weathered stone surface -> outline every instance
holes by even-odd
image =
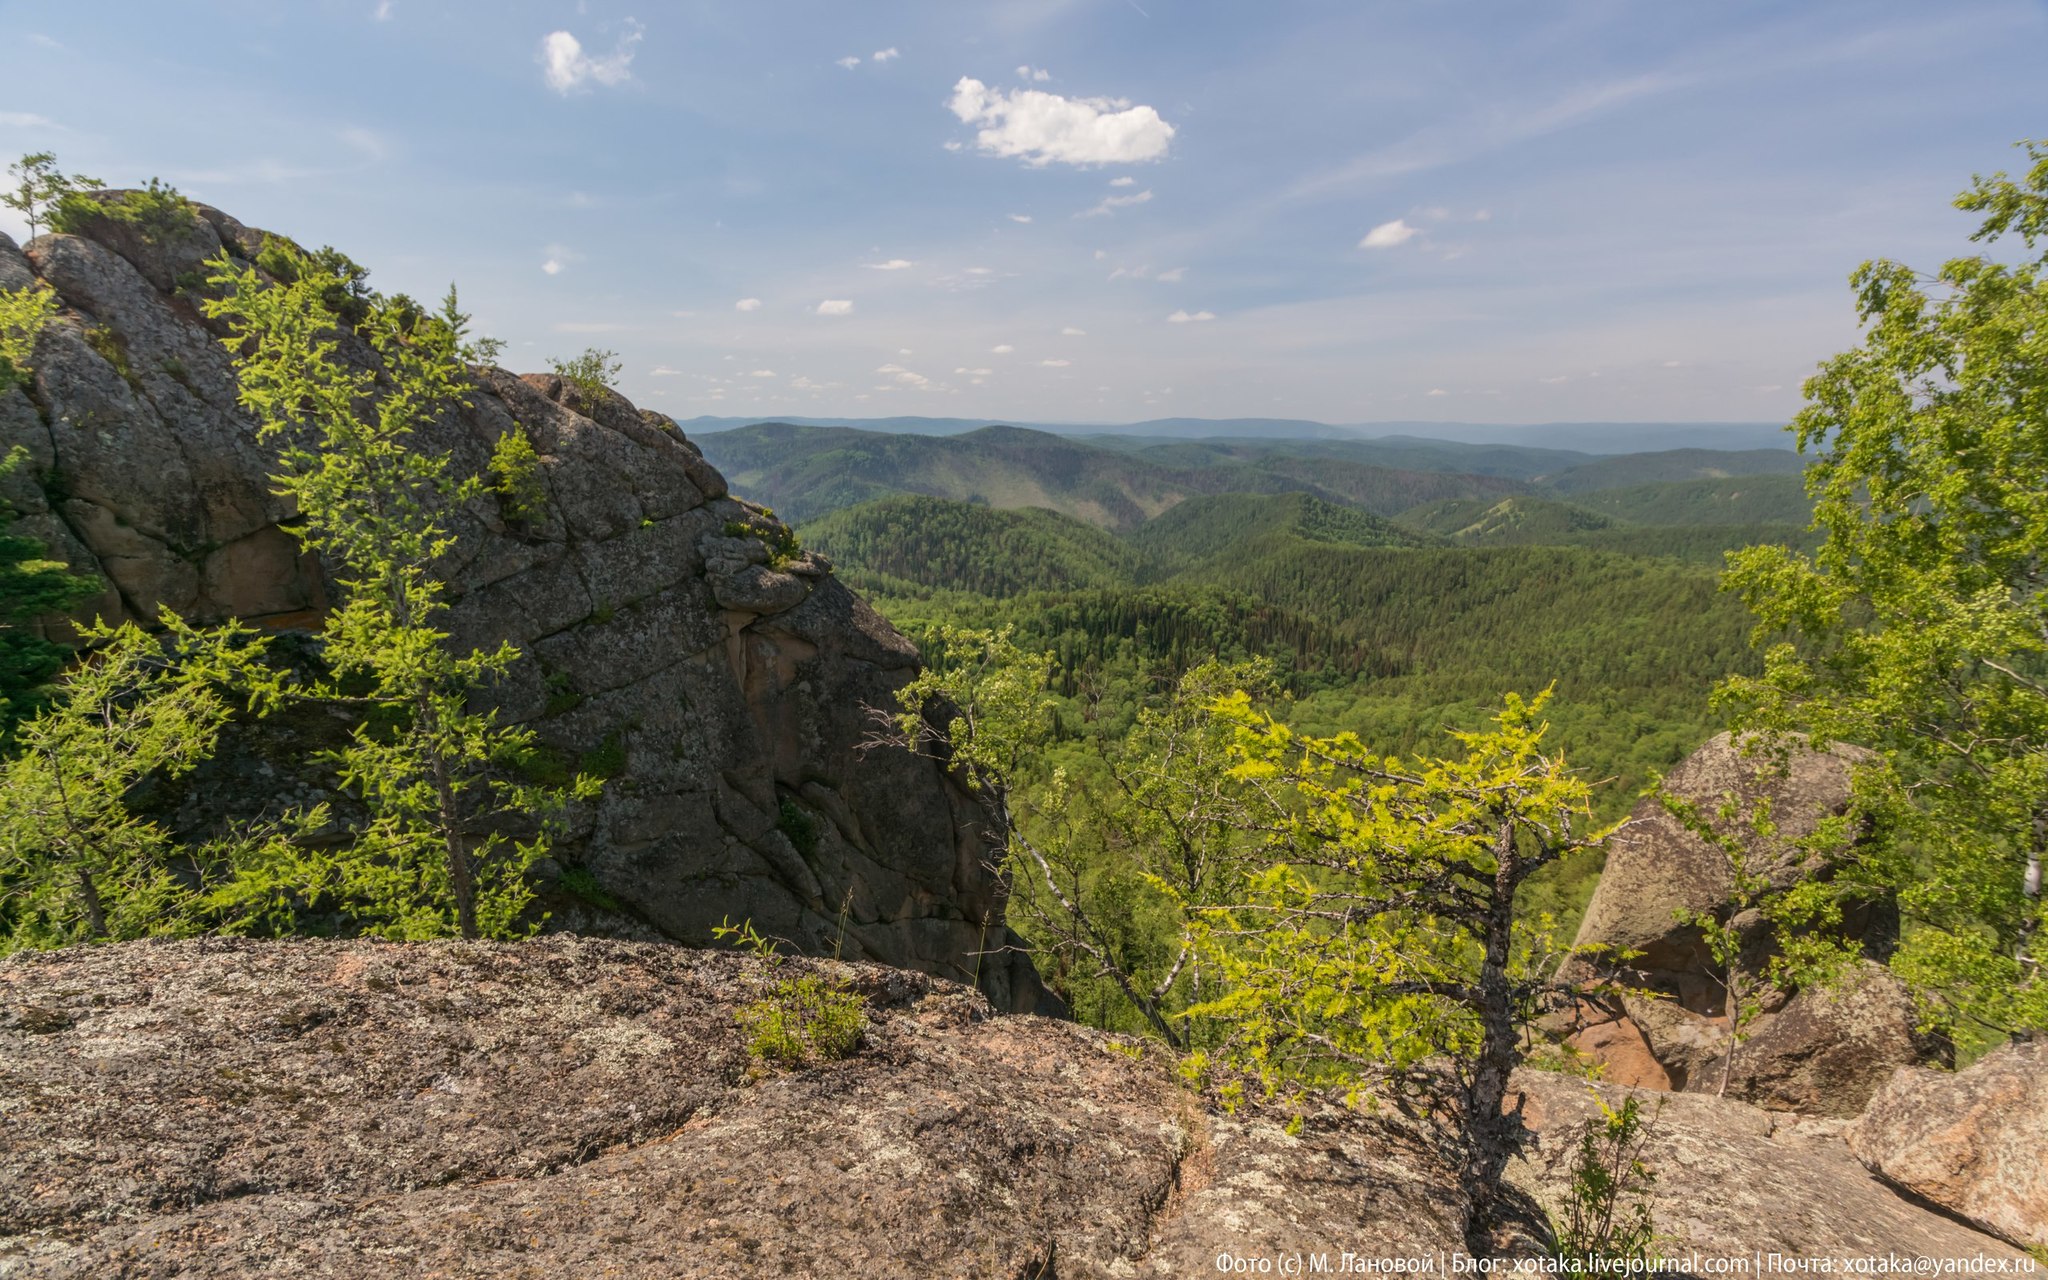
[[[1644,1093],[1643,1113],[1654,1118],[1644,1159],[1657,1178],[1649,1198],[1664,1257],[1750,1258],[1774,1252],[1801,1259],[1832,1259],[1835,1273],[1848,1271],[1844,1260],[1896,1254],[1929,1258],[2018,1260],[2025,1256],[2003,1243],[1900,1197],[1862,1167],[1842,1139],[1843,1121],[1794,1118],[1726,1098]],[[1513,1077],[1514,1088],[1526,1097],[1523,1115],[1535,1138],[1510,1168],[1509,1178],[1551,1209],[1559,1208],[1583,1125],[1598,1115],[1595,1097],[1619,1107],[1629,1089],[1525,1069]]]
[[[197,941],[133,943],[18,956],[0,964],[0,1277],[236,1277],[262,1274],[580,1277],[937,1276],[1183,1277],[1216,1274],[1215,1258],[1356,1254],[1446,1260],[1459,1244],[1441,1138],[1418,1120],[1314,1109],[1296,1134],[1256,1104],[1224,1115],[1181,1086],[1167,1062],[1100,1033],[1041,1017],[999,1017],[969,988],[866,964],[791,959],[784,970],[841,979],[865,997],[868,1032],[853,1058],[793,1071],[762,1071],[749,1060],[734,1014],[777,976],[747,955],[557,935],[517,944]],[[1679,1096],[1656,1122],[1657,1220],[1673,1251],[1853,1256],[1893,1249],[1940,1257],[2017,1257],[2010,1248],[1897,1197],[1850,1156],[1830,1123],[1789,1121],[1740,1104]],[[1554,1204],[1591,1095],[1583,1081],[1525,1071],[1515,1078],[1538,1141],[1514,1175],[1540,1200]]]
[[[625,912],[608,914],[559,892],[548,903],[583,926],[703,942],[725,917],[748,917],[792,947],[884,961],[979,982],[1002,1009],[1035,1009],[1043,990],[1002,923],[1000,881],[987,866],[980,811],[937,765],[896,751],[860,755],[869,706],[887,706],[918,664],[914,648],[807,555],[768,567],[783,526],[727,493],[725,482],[672,421],[607,392],[586,406],[558,377],[485,369],[463,413],[420,426],[419,445],[447,453],[457,473],[480,474],[504,434],[522,430],[540,455],[541,512],[509,521],[494,494],[449,513],[450,632],[459,645],[516,644],[527,658],[490,700],[568,760],[600,754],[618,765],[605,797],[577,812],[557,865],[587,870]],[[64,307],[39,344],[32,387],[0,393],[0,450],[22,443],[34,457],[5,495],[24,512],[21,528],[109,586],[82,614],[152,622],[164,607],[201,622],[236,616],[276,630],[316,630],[333,594],[328,568],[301,554],[285,527],[294,513],[269,479],[276,457],[237,405],[233,364],[190,291],[198,261],[222,248],[250,260],[266,235],[202,205],[187,227],[155,242],[118,218],[96,218],[81,235],[43,235],[22,251],[0,242],[0,279],[51,284]],[[331,793],[333,778],[311,749],[335,728],[304,718],[236,734],[229,754],[197,775],[172,807],[203,825],[276,808],[279,796]],[[343,359],[369,359],[345,342]]]
[[[1677,924],[1674,912],[1714,912],[1726,906],[1734,886],[1724,853],[1690,830],[1654,798],[1644,798],[1630,814],[1630,825],[1611,841],[1605,867],[1578,934],[1579,944],[1598,943],[1640,952],[1635,968],[1676,977],[1701,974],[1702,990],[1677,992],[1693,1007],[1719,1000],[1719,992],[1703,979],[1712,961],[1697,926]],[[1870,753],[1839,743],[1827,751],[1793,750],[1781,772],[1768,756],[1745,756],[1733,736],[1725,732],[1710,740],[1665,777],[1666,790],[1697,807],[1716,832],[1743,840],[1747,870],[1781,889],[1832,870],[1795,847],[1823,822],[1844,812],[1849,799],[1850,770]],[[1768,842],[1758,840],[1743,822],[1765,801],[1776,833]],[[1725,797],[1733,795],[1739,812],[1733,821],[1718,816]]]
[[[1611,1079],[1630,1084],[1690,1091],[1720,1091],[1730,1032],[1721,977],[1697,925],[1679,923],[1679,914],[1716,913],[1743,936],[1742,968],[1754,978],[1770,961],[1777,942],[1759,912],[1731,918],[1733,885],[1727,853],[1694,832],[1654,798],[1645,798],[1612,843],[1603,874],[1577,936],[1577,944],[1637,952],[1637,957],[1603,971],[1585,959],[1570,962],[1560,976],[1587,985],[1607,974],[1608,989],[1547,1024],[1576,1048],[1607,1065]],[[1915,1013],[1904,987],[1878,963],[1896,940],[1896,910],[1881,902],[1849,911],[1843,933],[1868,956],[1837,991],[1761,991],[1761,1014],[1748,1025],[1729,1072],[1728,1094],[1769,1108],[1842,1118],[1852,1117],[1897,1066],[1939,1060],[1947,1046],[1917,1031]],[[1779,890],[1836,872],[1829,857],[1797,847],[1849,804],[1852,769],[1870,753],[1840,743],[1821,753],[1796,740],[1782,762],[1764,754],[1746,755],[1731,734],[1711,739],[1667,777],[1666,789],[1690,805],[1721,835],[1741,841],[1746,869]],[[1767,809],[1774,829],[1770,839],[1759,838],[1747,819]],[[1732,796],[1734,814],[1721,813]]]
[[[758,960],[660,945],[555,937],[519,944],[140,942],[0,962],[0,1096],[11,1100],[0,1138],[0,1275],[228,1277],[264,1272],[355,1275],[369,1258],[390,1274],[461,1276],[1183,1276],[1208,1273],[1217,1254],[1318,1247],[1441,1252],[1452,1247],[1445,1172],[1411,1128],[1336,1111],[1315,1117],[1298,1136],[1255,1108],[1232,1117],[1209,1113],[1160,1060],[1135,1061],[1104,1035],[1040,1017],[1000,1018],[970,989],[876,966],[790,961],[849,982],[867,997],[869,1032],[849,1061],[767,1075],[750,1066],[733,1013],[771,979]]]
[[[1876,1175],[1989,1231],[2022,1245],[2048,1246],[2048,1040],[2004,1045],[1964,1070],[1952,1073],[1920,1068],[1901,1068],[1878,1090],[1864,1113],[1846,1131],[1849,1147]]]

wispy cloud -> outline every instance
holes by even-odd
[[[592,322],[563,322],[552,325],[552,331],[560,333],[575,334],[598,334],[622,332],[628,330],[629,326],[618,323]]]
[[[1364,249],[1384,249],[1401,245],[1419,234],[1420,229],[1409,224],[1402,218],[1376,225],[1360,240],[1357,247]]]
[[[738,300],[735,304],[735,310],[742,312],[751,312],[759,310],[763,304],[759,298],[749,297]]]
[[[1015,349],[1013,345],[1005,343],[997,345],[991,348],[991,353],[1001,355],[1009,354],[1013,353]]]
[[[625,31],[610,54],[595,57],[586,52],[580,40],[567,30],[554,31],[542,39],[538,56],[547,86],[563,96],[586,90],[593,84],[615,87],[632,79],[631,64],[644,30],[637,21],[627,18]]]
[[[1010,92],[991,88],[975,78],[963,77],[956,84],[948,108],[964,123],[980,125],[975,144],[986,154],[1021,158],[1036,168],[1056,162],[1077,165],[1132,163],[1163,158],[1176,131],[1151,106],[1133,105],[1122,99],[1078,99],[1031,89]]]
[[[1214,312],[1203,310],[1191,313],[1182,308],[1170,314],[1166,318],[1167,322],[1177,324],[1195,323],[1212,321],[1217,318]]]
[[[1051,73],[1043,68],[1037,68],[1027,65],[1021,65],[1016,68],[1016,73],[1019,78],[1027,81],[1046,82],[1052,78]]]
[[[907,269],[916,265],[913,261],[899,258],[895,258],[883,262],[863,264],[866,268],[881,271],[895,271]]]
[[[815,314],[822,316],[842,316],[850,314],[854,308],[854,304],[851,300],[839,299],[828,299],[818,303],[815,309]]]
[[[1073,337],[1086,336],[1086,331],[1080,328],[1071,326],[1066,326],[1060,332],[1062,336]]]
[[[53,129],[58,127],[53,120],[39,114],[22,112],[0,112],[0,126],[27,129]]]
[[[1033,222],[1033,218],[1031,215],[1019,214],[1010,214],[1009,217],[1011,221],[1021,224],[1029,224]]]
[[[892,46],[872,53],[873,62],[882,63],[896,59],[901,56],[900,52],[896,47]]]
[[[857,55],[849,55],[836,60],[835,65],[850,70],[860,65],[863,60]]]
[[[1042,367],[1053,368],[1062,368],[1069,367],[1072,361],[1062,358],[1048,358],[1039,362]]]
[[[1159,282],[1172,283],[1181,282],[1185,277],[1188,268],[1182,266],[1159,272],[1156,278]]]
[[[1131,195],[1107,197],[1095,206],[1075,216],[1081,217],[1112,216],[1119,210],[1149,203],[1153,198],[1153,192],[1149,189]]]
[[[1424,128],[1395,142],[1304,178],[1280,194],[1280,203],[1323,195],[1361,183],[1446,166],[1568,128],[1610,112],[1638,99],[1682,87],[1687,78],[1669,75],[1646,74],[1577,89],[1548,101],[1510,110],[1493,107]]]

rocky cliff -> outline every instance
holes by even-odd
[[[1837,929],[1864,957],[1834,988],[1773,989],[1760,981],[1778,947],[1776,930],[1758,910],[1735,901],[1733,868],[1728,853],[1688,826],[1656,797],[1645,797],[1610,844],[1606,865],[1575,941],[1632,955],[1610,973],[1603,994],[1546,1023],[1605,1066],[1608,1080],[1666,1090],[1721,1093],[1737,1097],[1766,1108],[1842,1118],[1855,1116],[1897,1067],[1945,1060],[1949,1047],[1922,1032],[1908,990],[1881,962],[1895,945],[1899,923],[1891,900],[1850,903]],[[1804,880],[1826,880],[1837,874],[1839,854],[1801,843],[1848,811],[1853,768],[1870,753],[1840,743],[1819,751],[1799,739],[1782,759],[1745,748],[1725,732],[1705,743],[1665,778],[1665,792],[1693,808],[1708,830],[1740,847],[1746,872],[1781,892]],[[1688,921],[1701,912],[1716,916],[1741,938],[1741,967],[1761,994],[1732,1059],[1724,969],[1713,960],[1700,927]],[[1593,983],[1604,971],[1586,959],[1574,959],[1562,976]],[[1770,818],[1769,837],[1759,836],[1752,820],[1760,814]]]
[[[522,430],[541,454],[542,512],[513,521],[492,496],[452,513],[456,546],[446,566],[458,643],[514,642],[526,657],[496,701],[565,760],[612,775],[602,800],[579,811],[554,871],[574,870],[549,897],[558,921],[581,929],[700,941],[725,917],[742,918],[802,949],[861,957],[976,982],[1002,1009],[1036,1008],[1042,992],[1027,960],[1007,947],[997,879],[986,866],[978,808],[935,764],[898,751],[858,755],[869,706],[885,706],[919,661],[912,646],[811,556],[789,557],[780,523],[727,493],[725,482],[671,420],[610,394],[589,405],[566,393],[557,377],[481,372],[465,413],[421,427],[420,446],[448,452],[460,472],[479,474],[503,434]],[[19,247],[0,235],[0,289],[48,283],[63,309],[37,346],[32,386],[0,390],[0,451],[22,444],[33,457],[4,495],[60,559],[99,573],[107,588],[87,613],[150,621],[165,607],[202,622],[233,616],[296,635],[316,631],[332,589],[323,566],[300,554],[288,530],[294,513],[271,489],[271,455],[237,405],[233,366],[199,308],[205,260],[221,252],[253,261],[267,236],[200,205],[174,225],[149,231],[111,217]],[[332,779],[316,757],[342,730],[329,716],[305,711],[245,733],[189,787],[165,801],[172,824],[186,834],[275,805],[330,797]]]
[[[520,943],[142,942],[19,955],[0,967],[0,1278],[393,1274],[456,1277],[1184,1277],[1230,1273],[1216,1263],[1318,1256],[1338,1275],[1343,1255],[1429,1261],[1440,1274],[1460,1244],[1440,1138],[1426,1120],[1324,1107],[1295,1131],[1256,1104],[1229,1114],[1183,1086],[1159,1055],[1066,1021],[1000,1017],[972,990],[903,971],[825,961],[790,961],[863,993],[868,1032],[852,1058],[788,1072],[750,1062],[734,1016],[771,978],[751,956],[561,935]],[[1847,1151],[1837,1122],[1802,1120],[1708,1097],[1671,1097],[1652,1127],[1656,1223],[1667,1255],[1750,1259],[1754,1250],[1837,1260],[1885,1254],[2024,1262],[2017,1250],[1890,1192]],[[1532,1138],[1512,1177],[1541,1202],[1556,1204],[1593,1090],[1581,1079],[1525,1071],[1514,1082]]]

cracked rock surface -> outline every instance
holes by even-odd
[[[1406,1252],[1450,1247],[1449,1177],[1414,1133],[1392,1123],[1332,1112],[1291,1137],[1276,1116],[1210,1114],[1164,1063],[1092,1030],[1040,1017],[1001,1017],[972,989],[881,966],[790,959],[788,967],[843,980],[866,997],[868,1033],[849,1060],[770,1074],[751,1067],[733,1012],[774,980],[761,961],[731,953],[556,935],[519,943],[149,941],[16,957],[0,964],[0,1276],[97,1277],[366,1274],[529,1277],[942,1276],[1183,1276],[1209,1273],[1216,1255],[1314,1246]]]
[[[872,960],[978,983],[1002,1010],[1037,1009],[1044,995],[1027,959],[1007,948],[998,879],[988,868],[981,810],[935,763],[898,751],[857,752],[870,727],[867,707],[886,707],[919,663],[914,646],[834,578],[822,558],[790,549],[783,525],[738,498],[671,420],[608,392],[587,400],[556,376],[480,370],[467,409],[419,428],[420,446],[446,452],[457,475],[486,475],[494,444],[522,431],[539,454],[537,514],[491,493],[449,513],[449,629],[458,645],[515,644],[525,658],[492,696],[505,719],[530,725],[566,767],[602,767],[612,777],[601,800],[578,809],[554,867],[582,870],[601,893],[548,895],[558,928],[704,943],[725,918],[747,919],[789,948]],[[311,647],[333,592],[330,568],[301,553],[288,530],[295,511],[273,491],[274,452],[237,405],[234,372],[218,324],[201,318],[200,263],[221,251],[252,261],[267,235],[203,205],[185,227],[153,244],[118,219],[96,219],[78,235],[44,235],[22,247],[0,234],[0,289],[46,282],[63,306],[35,349],[33,384],[0,391],[0,454],[19,444],[32,456],[0,494],[24,515],[18,527],[106,588],[78,616],[150,622],[166,607],[200,623],[236,616]],[[317,755],[347,732],[331,715],[304,710],[237,731],[222,754],[163,800],[172,828],[190,837],[291,804],[330,800],[344,822],[352,811]],[[370,358],[345,341],[343,359]]]

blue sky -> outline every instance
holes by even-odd
[[[253,224],[347,250],[383,288],[437,298],[450,279],[517,369],[599,344],[624,357],[623,391],[672,415],[924,415],[1099,423],[1163,416],[1288,416],[1336,421],[1773,420],[1790,415],[1814,363],[1856,339],[1846,274],[1872,255],[1929,266],[1966,249],[1971,220],[1948,205],[1972,173],[2017,166],[2016,139],[2048,135],[2048,6],[2035,2],[1854,3],[1250,0],[800,0],[429,4],[424,0],[0,0],[9,53],[0,86],[0,155],[55,149],[66,168],[125,185],[155,174]]]

